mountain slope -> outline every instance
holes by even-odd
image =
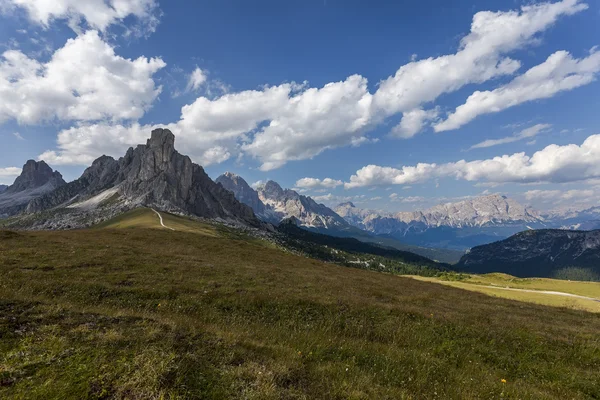
[[[8,187],[7,185],[0,185],[0,193],[4,192]]]
[[[0,399],[87,399],[92,398],[247,399],[587,399],[600,397],[600,356],[597,339],[600,321],[596,315],[567,308],[555,308],[508,300],[401,277],[335,265],[300,257],[243,234],[214,236],[161,229],[128,228],[46,232],[0,232],[0,360]]]
[[[53,209],[71,212],[69,226],[85,226],[127,210],[141,206],[145,206],[171,212],[191,215],[204,218],[225,220],[255,226],[260,225],[251,208],[237,201],[233,194],[211,180],[201,167],[176,151],[174,147],[175,137],[169,130],[159,129],[153,131],[147,143],[128,150],[125,156],[118,160],[105,156],[99,158],[87,169],[79,179],[39,198],[34,199],[27,207],[27,213],[34,214]],[[93,216],[91,222],[89,216]]]
[[[523,232],[501,241],[473,248],[470,252],[463,256],[457,267],[463,271],[477,273],[500,272],[521,277],[554,277],[561,269],[576,267],[586,269],[592,274],[600,277],[600,231],[535,230]]]
[[[23,167],[22,172],[12,185],[5,188],[0,194],[0,216],[12,216],[24,211],[31,200],[50,192],[66,184],[61,175],[58,171],[54,171],[43,161],[37,162],[33,160],[29,160]]]

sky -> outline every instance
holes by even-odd
[[[0,184],[11,184],[27,159],[44,160],[70,180],[75,180],[94,159],[104,154],[119,158],[129,147],[144,143],[154,128],[169,128],[176,134],[176,149],[198,163],[214,178],[227,170],[239,174],[252,184],[272,179],[328,205],[351,200],[359,207],[395,211],[422,209],[441,203],[494,193],[504,194],[541,210],[588,207],[600,204],[600,4],[593,0],[534,1],[467,0],[409,0],[397,3],[384,0],[224,1],[104,0],[0,0]]]

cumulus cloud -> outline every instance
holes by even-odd
[[[34,124],[55,119],[63,121],[125,120],[141,118],[151,105],[161,91],[152,78],[155,73],[166,65],[159,57],[150,59],[143,57],[133,60],[123,58],[115,54],[114,49],[102,40],[97,31],[90,31],[85,34],[68,40],[64,47],[56,51],[50,60],[44,64],[28,57],[18,50],[9,50],[3,53],[0,59],[0,124],[12,118],[23,124]]]
[[[340,196],[329,193],[330,194],[319,196],[312,196],[312,199],[318,202],[327,204],[336,205],[340,203],[349,202],[353,202],[358,203],[362,202],[366,200],[366,195],[348,196]]]
[[[536,200],[540,200],[544,201],[555,202],[558,200],[577,200],[588,199],[596,195],[596,191],[591,189],[573,189],[565,191],[559,190],[531,190],[524,193],[525,198],[529,201]]]
[[[492,139],[481,142],[470,147],[470,149],[485,148],[496,146],[498,145],[510,143],[537,136],[540,133],[548,131],[553,125],[547,124],[537,124],[519,132],[512,136],[505,137],[500,139]],[[534,144],[535,140],[534,143],[528,142],[528,143]]]
[[[356,74],[343,80],[312,88],[306,83],[288,83],[232,93],[226,93],[215,98],[203,96],[183,107],[180,120],[167,125],[178,135],[179,143],[185,143],[187,153],[197,156],[196,161],[218,162],[242,154],[255,158],[260,164],[260,170],[267,171],[280,167],[291,161],[310,159],[329,149],[345,146],[357,146],[376,141],[365,133],[389,117],[398,113],[404,113],[401,123],[392,132],[393,136],[411,137],[437,117],[436,109],[425,110],[423,106],[443,94],[455,91],[468,84],[484,82],[500,76],[514,74],[520,66],[519,62],[504,55],[536,41],[540,33],[555,23],[559,17],[574,14],[588,7],[577,0],[564,0],[554,3],[544,3],[522,7],[519,11],[497,12],[480,12],[474,15],[470,31],[462,40],[456,54],[413,61],[403,66],[392,76],[380,82],[378,90],[373,94],[369,92],[366,78]],[[144,59],[133,62],[146,66],[144,96],[136,96],[140,101],[129,107],[123,106],[130,98],[124,95],[122,103],[106,101],[108,109],[85,113],[81,110],[73,115],[77,107],[61,108],[61,102],[56,108],[33,114],[67,117],[76,121],[93,120],[100,116],[118,121],[143,114],[157,95],[151,77],[155,70],[163,66],[162,61]],[[36,120],[19,112],[24,107],[18,107],[8,115],[19,114],[19,121]],[[66,147],[61,140],[57,156],[76,159],[65,152]],[[198,74],[197,79],[192,79],[190,88],[201,87],[202,74]],[[79,130],[85,134],[88,130],[84,127]],[[31,67],[35,72],[37,64]],[[128,137],[135,137],[135,132]]]
[[[525,153],[518,153],[496,157],[491,159],[477,160],[468,162],[463,160],[454,163],[440,164],[434,164],[422,163],[415,166],[405,166],[399,169],[374,165],[368,165],[357,171],[344,186],[348,188],[382,185],[401,185],[425,181],[440,178],[452,178],[469,181],[480,181],[488,183],[506,183],[510,182],[523,183],[543,182],[556,183],[573,182],[600,177],[600,135],[591,135],[580,145],[571,144],[562,146],[552,144],[528,157]]]
[[[586,9],[586,5],[577,0],[564,0],[559,2],[530,5],[522,7],[520,11],[496,12],[484,11],[474,14],[470,33],[461,40],[459,49],[457,53],[434,58],[429,58],[412,62],[401,67],[396,74],[381,82],[373,100],[374,108],[385,116],[393,115],[399,112],[410,112],[446,93],[453,92],[468,84],[481,83],[500,76],[514,74],[520,67],[520,62],[509,58],[504,55],[531,43],[539,32],[543,31],[556,22],[560,16],[571,15]]]
[[[7,167],[5,168],[0,168],[0,184],[12,184],[12,183],[16,177],[18,177],[21,173],[22,169],[21,168],[13,167]]]
[[[203,70],[198,67],[197,66],[189,77],[187,86],[186,91],[197,91],[207,80],[207,73]]]
[[[126,18],[132,16],[138,19],[144,32],[153,32],[158,24],[158,5],[156,0],[31,0],[0,0],[0,11],[6,11],[21,9],[26,12],[31,21],[47,28],[53,20],[68,20],[69,26],[79,33],[83,21],[91,28],[97,30],[104,31],[111,25],[122,22]]]
[[[392,129],[391,136],[394,137],[407,139],[413,137],[421,131],[427,122],[434,120],[439,115],[439,109],[425,110],[418,108],[404,113],[400,123]]]
[[[560,92],[568,91],[593,82],[600,71],[600,53],[594,50],[588,57],[581,59],[574,59],[567,51],[559,51],[553,54],[543,63],[532,68],[508,84],[490,91],[476,91],[444,121],[434,125],[434,131],[439,132],[457,129],[483,114],[496,113],[523,103],[541,99],[549,98]]]
[[[322,180],[314,178],[302,178],[296,182],[296,187],[304,189],[313,189],[334,188],[343,185],[343,182],[340,180],[335,180],[330,178],[326,178]]]
[[[223,162],[230,158],[231,154],[227,146],[220,145],[212,141],[206,142],[199,141],[192,135],[187,135],[178,124],[166,125],[141,125],[137,123],[129,125],[97,124],[76,126],[59,132],[57,142],[58,150],[49,150],[39,155],[38,159],[56,165],[88,165],[101,155],[107,155],[117,158],[123,156],[125,150],[130,147],[145,143],[151,131],[157,128],[170,128],[176,136],[176,148],[185,150],[186,155],[190,155],[196,162],[206,166]]]
[[[354,75],[341,82],[330,83],[321,88],[309,88],[289,98],[269,112],[273,113],[266,126],[256,133],[252,141],[242,147],[245,152],[261,161],[261,170],[267,171],[280,167],[289,161],[312,158],[327,149],[348,145],[356,145],[363,141],[364,131],[370,121],[370,107],[372,97],[367,88],[367,80],[359,75]]]

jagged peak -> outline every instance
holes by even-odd
[[[147,140],[147,146],[152,148],[169,146],[174,149],[175,136],[170,130],[166,129],[159,128],[152,131],[150,139]]]
[[[264,184],[263,189],[267,191],[272,191],[283,192],[283,188],[276,182],[272,180],[269,180]]]

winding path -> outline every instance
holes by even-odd
[[[553,291],[537,290],[523,289],[506,287],[496,286],[492,285],[492,286],[472,284],[475,286],[485,288],[505,290],[522,292],[531,293],[545,294],[561,296],[570,297],[598,302],[600,302],[600,299],[578,295],[562,292]]]
[[[170,230],[175,231],[175,229],[168,227],[164,224],[162,216],[159,212],[153,209],[151,210],[154,211],[156,213],[160,220],[160,223],[162,227]]]

